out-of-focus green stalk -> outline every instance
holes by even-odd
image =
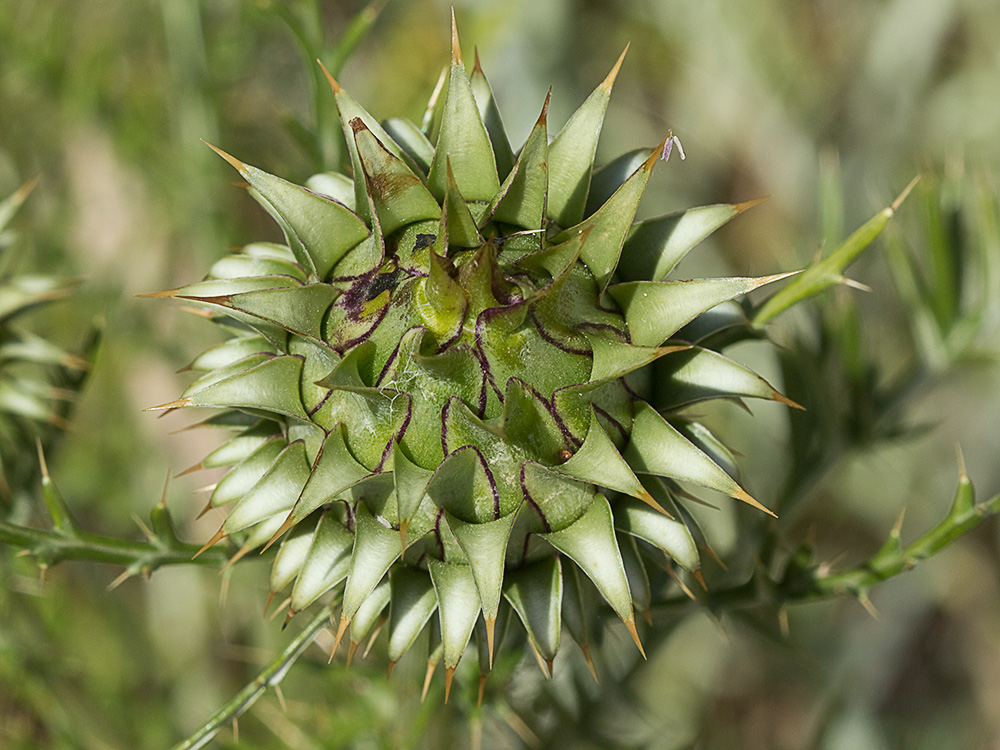
[[[810,265],[792,282],[768,299],[758,310],[753,319],[753,325],[759,328],[786,310],[803,301],[818,294],[835,285],[846,282],[843,272],[872,242],[882,231],[915,184],[916,177],[892,204],[876,214],[847,238],[841,245],[828,256]]]
[[[197,750],[204,747],[228,724],[235,721],[244,713],[270,688],[276,687],[282,680],[294,662],[301,656],[324,626],[329,621],[330,613],[329,607],[323,607],[280,655],[271,662],[249,683],[192,735],[172,748],[172,750]]]

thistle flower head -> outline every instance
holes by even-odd
[[[541,663],[550,668],[565,632],[587,653],[601,601],[617,614],[641,649],[634,612],[646,610],[665,570],[699,571],[698,532],[680,501],[682,484],[706,487],[763,509],[730,475],[730,456],[702,425],[673,417],[676,409],[701,399],[759,397],[788,402],[761,378],[711,348],[706,312],[779,277],[667,280],[668,274],[693,245],[750,205],[713,205],[634,224],[638,204],[656,163],[680,143],[671,132],[661,145],[595,169],[593,157],[620,60],[553,138],[548,123],[548,96],[526,141],[516,153],[510,145],[480,63],[467,73],[455,34],[452,61],[420,127],[402,118],[379,123],[330,76],[351,162],[344,174],[318,174],[303,188],[222,153],[285,232],[286,245],[254,244],[217,262],[206,279],[169,294],[202,307],[233,335],[191,363],[200,376],[178,400],[157,408],[203,406],[222,410],[208,421],[234,433],[198,467],[229,467],[213,491],[209,505],[230,508],[211,544],[233,536],[244,552],[280,541],[269,585],[274,593],[290,590],[289,617],[331,593],[341,602],[336,643],[347,637],[353,649],[387,618],[388,658],[394,664],[428,627],[432,632],[431,661],[444,661],[448,683],[477,627],[482,671],[488,669],[507,621],[516,621]]]

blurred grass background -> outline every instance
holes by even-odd
[[[280,235],[200,138],[293,181],[324,166],[288,123],[316,126],[314,71],[279,15],[323,19],[313,33],[333,44],[366,3],[301,0],[49,0],[0,4],[0,196],[38,174],[42,181],[21,214],[22,268],[81,279],[78,295],[33,318],[32,325],[72,350],[95,318],[103,321],[104,341],[70,430],[49,458],[51,472],[86,527],[113,535],[137,536],[131,515],[147,516],[167,476],[197,462],[214,443],[212,434],[173,432],[187,423],[181,415],[158,420],[141,409],[173,399],[185,383],[175,372],[205,346],[210,326],[165,304],[133,296],[194,281],[230,246]],[[669,127],[682,138],[688,159],[659,166],[640,210],[647,217],[706,203],[771,198],[707,241],[681,269],[680,277],[729,272],[750,275],[793,269],[890,202],[918,171],[928,191],[971,178],[995,187],[1000,171],[1000,7],[992,0],[546,0],[454,3],[466,59],[477,46],[514,143],[523,142],[551,84],[550,122],[561,124],[632,42],[605,124],[598,161],[660,141]],[[769,623],[687,614],[628,685],[605,684],[584,720],[573,714],[573,685],[522,680],[489,716],[442,704],[440,684],[419,704],[423,664],[403,662],[388,684],[382,666],[328,667],[317,649],[296,666],[284,685],[287,710],[272,693],[240,722],[239,736],[219,735],[218,747],[428,747],[467,742],[469,722],[483,727],[483,746],[706,748],[1000,748],[1000,595],[996,524],[989,524],[936,559],[876,590],[877,621],[850,599],[794,607],[787,640]],[[0,552],[0,748],[166,748],[195,729],[273,656],[290,637],[258,615],[266,593],[266,565],[248,559],[225,579],[212,572],[176,567],[106,592],[118,569],[74,562],[50,570],[43,584],[32,561],[3,548]],[[790,536],[810,530],[821,554],[840,565],[870,556],[905,505],[904,538],[943,516],[955,484],[954,444],[961,443],[970,473],[984,498],[1000,487],[996,335],[980,343],[984,358],[936,377],[910,406],[907,422],[934,427],[872,451],[850,452],[815,490]],[[378,118],[401,114],[417,121],[449,50],[447,1],[390,0],[337,79]],[[763,403],[751,418],[726,405],[709,415],[738,451],[750,492],[765,499],[779,493],[788,431],[785,409]],[[907,318],[880,248],[852,271],[873,293],[848,292],[860,308],[865,356],[892,373],[909,354]],[[193,491],[213,480],[203,474],[171,481],[168,501],[188,540],[208,538],[219,519],[194,520],[202,501]],[[721,556],[740,548],[736,511],[726,506],[705,522]],[[901,209],[894,233],[919,245],[923,205],[916,195]],[[751,344],[736,353],[774,382],[782,379],[771,349]],[[323,128],[333,114],[333,96],[320,96]],[[823,198],[824,178],[843,202]],[[795,333],[783,320],[774,337]],[[518,723],[530,713],[534,735]]]

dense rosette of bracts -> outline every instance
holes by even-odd
[[[589,657],[590,633],[602,600],[620,617],[641,649],[634,612],[647,610],[667,570],[699,575],[698,530],[679,501],[682,482],[707,487],[762,508],[732,477],[731,457],[700,424],[670,416],[678,408],[705,398],[783,398],[760,377],[703,344],[718,322],[701,315],[780,276],[672,281],[665,277],[692,246],[747,205],[709,206],[634,224],[638,202],[664,147],[624,156],[597,170],[593,163],[604,114],[620,62],[551,140],[546,103],[520,151],[512,151],[479,61],[468,75],[455,38],[452,58],[420,127],[399,118],[379,124],[335,80],[330,79],[349,149],[351,176],[324,173],[299,187],[224,154],[285,232],[287,245],[255,244],[217,262],[206,280],[165,294],[205,308],[233,337],[200,355],[189,368],[201,374],[180,399],[158,408],[197,406],[223,409],[207,421],[235,432],[196,467],[229,467],[212,492],[210,506],[230,508],[212,543],[233,536],[244,552],[280,542],[271,577],[272,592],[290,591],[289,616],[332,594],[341,604],[337,641],[348,635],[352,650],[387,620],[389,661],[399,660],[426,627],[431,630],[431,662],[444,661],[448,682],[476,630],[484,673],[509,622],[519,622],[538,658],[550,668],[565,630]]]

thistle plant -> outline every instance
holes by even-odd
[[[548,127],[548,97],[525,143],[512,148],[479,60],[467,66],[457,43],[421,122],[377,121],[339,84],[341,63],[377,17],[378,0],[352,22],[335,48],[327,44],[318,2],[269,4],[287,23],[306,57],[323,59],[333,74],[314,67],[315,128],[298,122],[290,133],[318,171],[343,159],[342,168],[294,185],[223,153],[286,235],[283,244],[255,243],[218,261],[203,281],[163,293],[216,324],[228,339],[197,357],[188,369],[197,379],[178,400],[153,408],[210,407],[202,425],[225,436],[194,468],[219,472],[207,507],[222,524],[204,548],[175,527],[164,496],[130,540],[88,531],[77,521],[48,472],[67,474],[67,458],[35,448],[34,431],[54,435],[69,394],[49,388],[72,380],[73,360],[0,361],[0,375],[34,383],[39,416],[5,413],[18,439],[3,446],[4,475],[20,496],[35,487],[51,518],[50,529],[30,525],[25,502],[0,517],[0,542],[8,548],[3,613],[51,613],[49,598],[22,599],[37,586],[13,551],[29,555],[43,571],[70,559],[114,564],[109,586],[177,564],[227,569],[258,550],[271,565],[269,611],[291,626],[280,651],[266,635],[270,662],[239,678],[243,687],[176,750],[203,747],[285,678],[296,659],[327,661],[310,643],[353,657],[369,650],[409,675],[427,658],[425,688],[451,702],[417,704],[415,683],[365,684],[373,670],[296,670],[289,681],[284,743],[301,746],[291,724],[334,741],[412,745],[432,721],[435,741],[453,731],[514,731],[529,745],[582,745],[649,746],[640,736],[615,736],[616,727],[637,725],[619,707],[642,707],[641,690],[663,701],[647,677],[682,679],[684,670],[644,670],[640,649],[665,657],[686,614],[724,616],[723,624],[748,620],[777,637],[783,615],[796,603],[841,596],[868,602],[871,589],[940,551],[1000,509],[1000,496],[977,503],[963,466],[950,512],[920,536],[888,521],[849,553],[857,563],[823,557],[832,529],[813,491],[855,455],[911,432],[914,395],[982,343],[996,323],[997,201],[992,186],[918,185],[926,225],[912,247],[893,231],[887,255],[914,334],[898,336],[908,366],[885,367],[863,347],[866,331],[844,274],[891,221],[906,193],[841,242],[843,226],[827,227],[824,256],[779,286],[774,277],[679,280],[675,266],[700,241],[754,204],[713,205],[636,222],[637,210],[653,169],[676,168],[684,150],[670,131],[661,144],[596,166],[597,142],[621,59],[563,127]],[[756,399],[786,406],[790,428],[767,495],[739,477],[736,456],[697,416],[705,401]],[[765,340],[775,334],[783,394],[723,353],[736,342]],[[735,545],[718,559],[692,505],[701,499],[740,508]],[[5,650],[17,667],[2,674],[8,685],[31,684],[42,658],[62,664],[43,630],[35,648]],[[163,593],[135,583],[98,602],[118,604],[140,590],[144,607]],[[79,704],[58,730],[87,745]],[[767,325],[803,301],[792,337]],[[717,717],[688,705],[658,712],[655,731],[678,714]],[[235,607],[239,592],[222,611],[248,625],[260,611]],[[102,743],[136,747],[140,735],[126,728]],[[232,666],[231,655],[202,632],[204,651]],[[119,660],[149,651],[146,640],[131,637]],[[170,710],[171,732],[190,733],[190,717]],[[65,289],[49,280],[50,291],[30,303],[36,308]],[[278,709],[265,698],[254,714],[272,720]],[[34,713],[50,711],[47,683]],[[199,677],[182,671],[186,686],[206,687]],[[118,674],[125,706],[135,693]],[[228,681],[239,669],[206,669]],[[101,520],[83,511],[87,528],[101,528]],[[792,613],[790,648],[801,633]],[[143,730],[158,747],[165,733]],[[817,545],[803,527],[815,519]]]
[[[759,376],[718,352],[736,328],[752,334],[745,318],[702,314],[786,275],[669,281],[670,271],[699,240],[752,205],[717,205],[632,223],[651,172],[677,141],[671,132],[660,146],[594,168],[597,142],[620,60],[552,140],[548,135],[548,97],[525,144],[514,154],[479,60],[468,75],[453,27],[452,57],[419,127],[401,118],[379,124],[333,77],[329,77],[350,155],[350,174],[320,174],[298,187],[216,149],[245,178],[252,193],[284,230],[287,245],[254,244],[217,262],[202,282],[159,294],[198,305],[232,337],[196,358],[190,369],[201,374],[179,399],[154,408],[213,407],[223,411],[208,420],[235,433],[194,468],[229,467],[212,492],[208,507],[229,507],[227,519],[204,547],[233,536],[242,554],[280,542],[271,577],[272,598],[289,589],[288,618],[332,591],[341,604],[334,648],[348,636],[351,654],[387,615],[389,663],[396,663],[429,624],[437,640],[430,662],[444,661],[447,686],[476,628],[484,675],[509,621],[514,621],[547,671],[561,645],[564,628],[588,659],[598,602],[609,605],[642,650],[636,618],[671,581],[700,577],[699,531],[683,504],[693,484],[770,512],[733,479],[733,458],[713,434],[678,410],[702,399],[764,398],[795,406]]]

